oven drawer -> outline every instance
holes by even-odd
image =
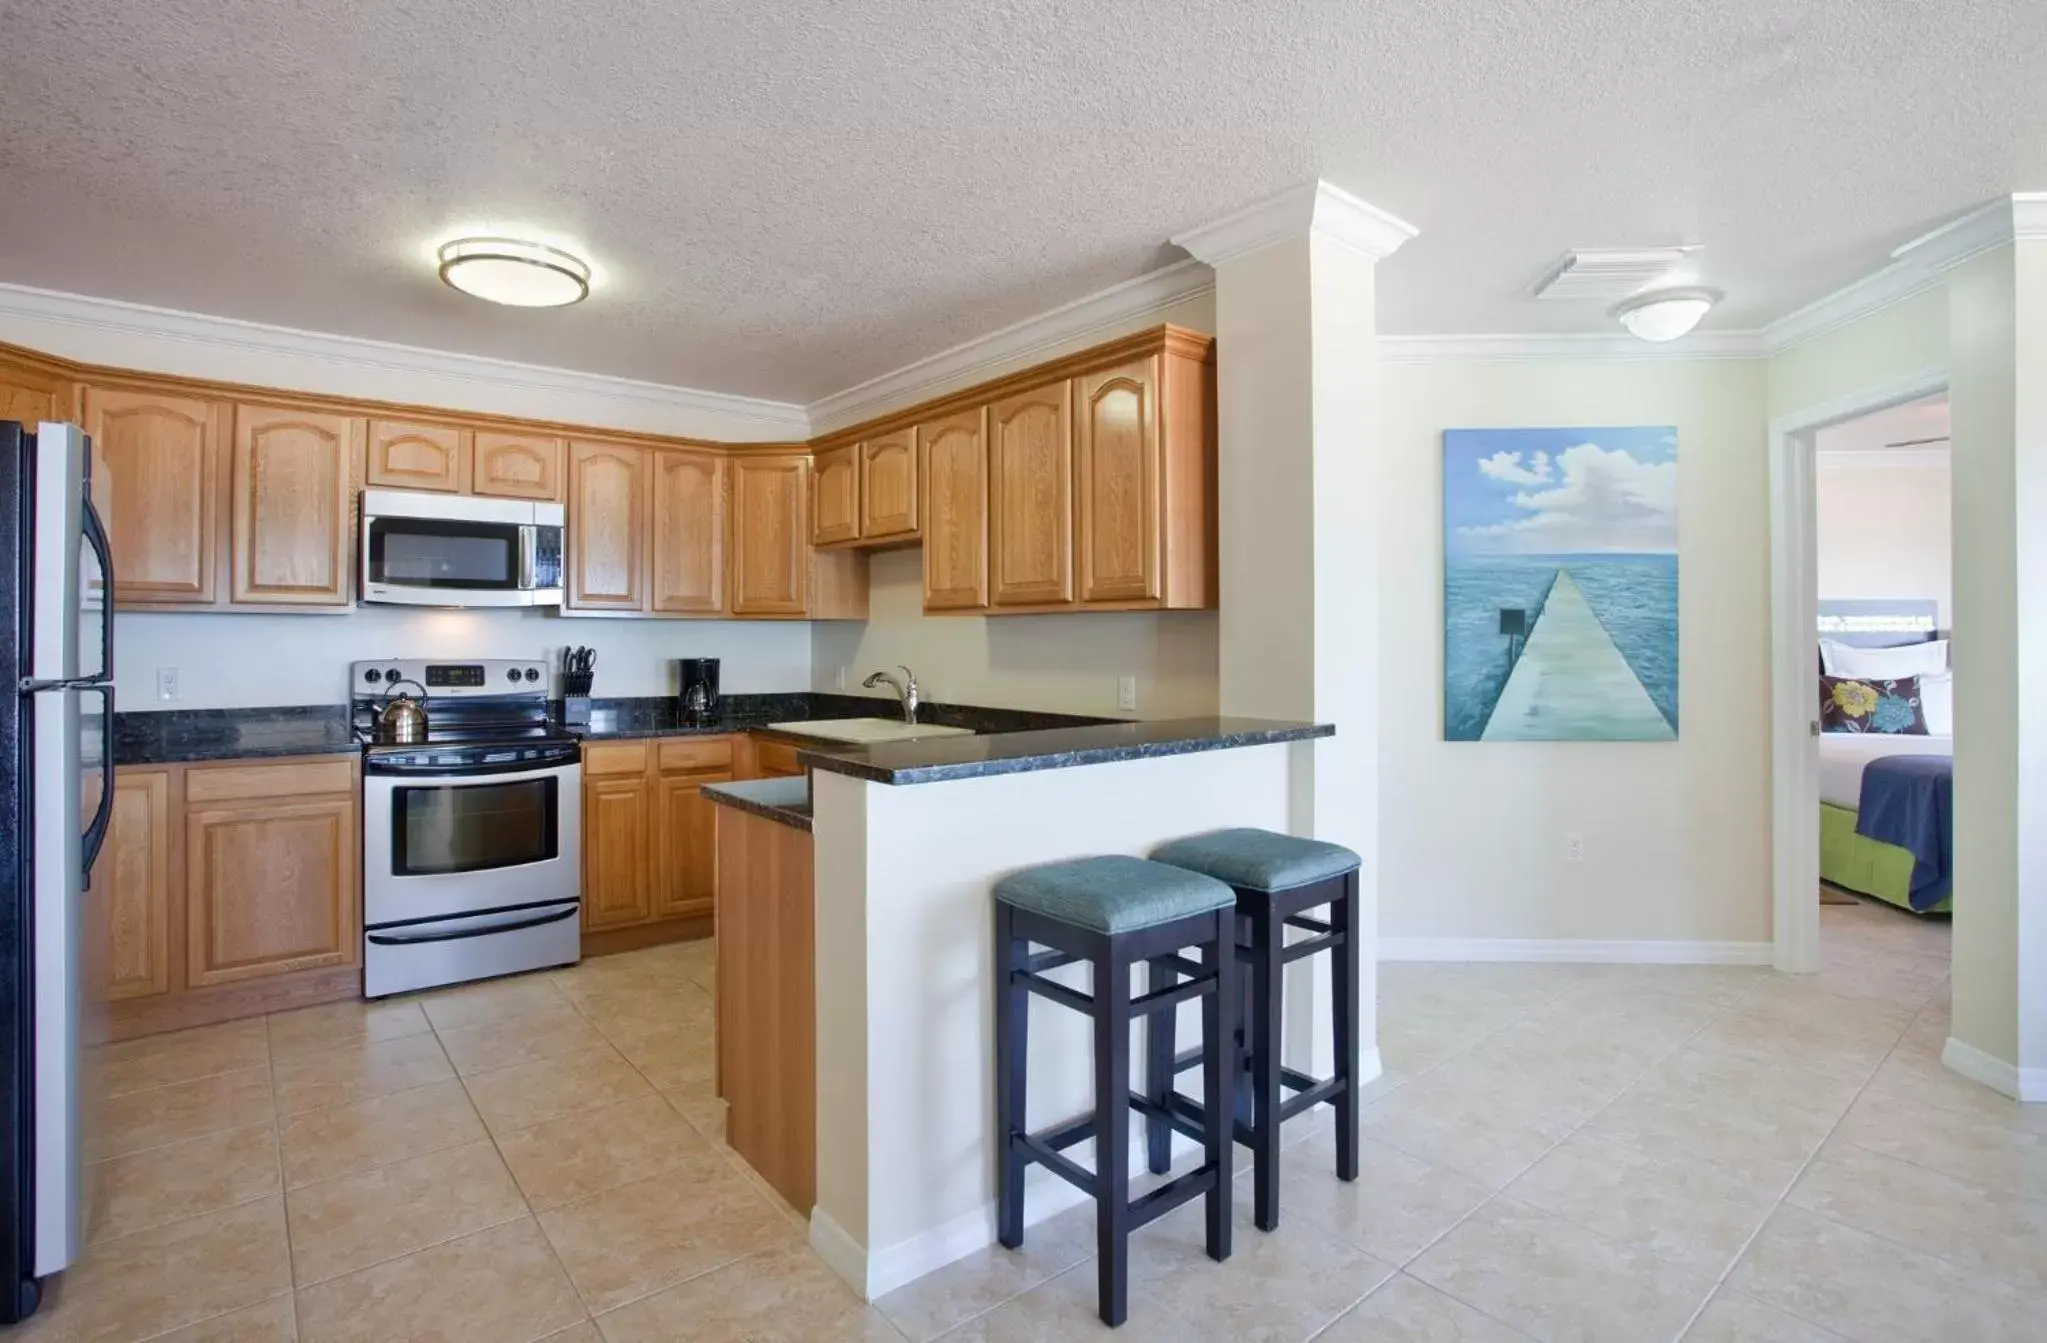
[[[572,963],[580,959],[580,903],[574,899],[549,904],[365,930],[364,941],[364,996],[375,998],[429,987]]]

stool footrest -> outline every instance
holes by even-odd
[[[1148,1192],[1129,1204],[1129,1227],[1134,1231],[1187,1202],[1208,1192],[1217,1183],[1218,1171],[1204,1165]]]
[[[1341,945],[1344,939],[1342,934],[1331,932],[1289,944],[1284,947],[1282,959],[1284,963],[1290,964],[1298,960]]]
[[[1130,1099],[1131,1107],[1145,1118],[1163,1121],[1183,1135],[1197,1142],[1205,1140],[1205,1130],[1199,1119],[1200,1105],[1177,1092],[1169,1092],[1163,1105],[1139,1094],[1133,1093]],[[1191,1112],[1180,1107],[1191,1106]],[[1182,1104],[1176,1108],[1176,1101]]]
[[[1131,1000],[1130,1008],[1133,1018],[1176,1007],[1181,1002],[1213,992],[1217,983],[1214,974],[1207,974],[1203,978],[1179,981],[1166,987],[1148,992]]]
[[[1013,1135],[1012,1142],[1023,1149],[1028,1157],[1065,1179],[1090,1197],[1095,1197],[1098,1193],[1096,1176],[1039,1138],[1027,1133]]]
[[[1020,983],[1031,991],[1081,1013],[1093,1015],[1095,1001],[1092,996],[1025,970],[1013,971],[1013,981]]]
[[[1346,1085],[1345,1079],[1334,1077],[1310,1086],[1285,1100],[1280,1107],[1281,1120],[1290,1119],[1315,1106],[1326,1102],[1343,1091]]]

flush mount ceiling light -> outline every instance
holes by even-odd
[[[1703,288],[1667,288],[1641,294],[1622,303],[1613,310],[1613,315],[1631,334],[1646,341],[1662,343],[1678,339],[1692,331],[1721,296],[1719,291]]]
[[[589,264],[571,253],[546,244],[503,236],[477,236],[452,239],[437,249],[439,277],[450,286],[469,295],[495,303],[524,307],[558,307],[580,302],[590,292],[591,270]]]

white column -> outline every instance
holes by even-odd
[[[1954,549],[1956,720],[1954,802],[1953,1022],[1945,1059],[1955,1069],[2024,1100],[2047,1100],[2047,693],[2047,445],[2047,195],[2010,196],[1904,250],[1935,257],[1948,271]]]
[[[1361,1076],[1376,1077],[1376,962],[1378,827],[1380,505],[1373,462],[1381,424],[1376,371],[1375,267],[1415,233],[1412,226],[1319,180],[1293,189],[1172,240],[1215,269],[1220,451],[1220,707],[1224,714],[1334,722],[1336,737],[1293,748],[1290,821],[1293,832],[1344,844],[1362,854]],[[1316,976],[1294,975],[1288,988],[1288,1054],[1295,1066],[1326,1072],[1330,1055],[1327,958],[1316,958]]]

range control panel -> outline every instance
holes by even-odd
[[[551,688],[546,666],[542,662],[506,659],[451,660],[398,659],[351,662],[351,691],[355,698],[380,697],[389,689],[413,690],[414,686],[424,687],[434,698],[518,695],[545,698]]]

